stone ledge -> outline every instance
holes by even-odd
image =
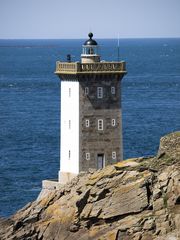
[[[43,189],[52,190],[59,190],[62,186],[62,184],[60,182],[59,183],[57,178],[56,180],[54,179],[50,180],[43,180],[42,183],[42,187]]]
[[[52,192],[57,190],[61,190],[59,189],[63,186],[62,185],[59,181],[58,183],[58,178],[57,180],[53,179],[51,180],[43,180],[42,183],[42,189],[40,193],[37,198],[37,202],[38,201],[45,197]]]

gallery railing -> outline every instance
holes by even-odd
[[[105,62],[89,63],[85,63],[75,62],[71,63],[63,62],[58,61],[57,63],[56,61],[56,74],[76,74],[96,72],[106,72],[126,72],[126,66],[124,61],[118,62]]]

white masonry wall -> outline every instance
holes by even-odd
[[[61,135],[60,158],[60,164],[59,181],[62,182],[66,182],[65,178],[70,175],[77,174],[79,173],[79,82],[77,81],[61,81]]]

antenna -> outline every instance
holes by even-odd
[[[118,43],[117,50],[117,59],[119,63],[119,33],[118,35],[118,41],[117,45]]]

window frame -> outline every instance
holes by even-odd
[[[115,95],[116,94],[116,90],[114,86],[112,86],[111,89],[111,94]]]
[[[90,122],[88,118],[87,120],[86,118],[85,123],[86,128],[88,128],[90,126]]]
[[[114,128],[116,125],[116,119],[112,119],[111,122],[111,124]]]
[[[84,90],[84,94],[87,95],[89,94],[89,87],[85,87]]]
[[[86,154],[86,160],[89,161],[90,159],[90,153],[88,152],[86,152],[85,156]]]
[[[98,99],[102,99],[103,97],[103,87],[97,87],[97,97]]]
[[[116,160],[116,151],[113,151],[112,154],[112,159],[115,160]]]
[[[104,126],[103,119],[98,119],[98,129],[99,131],[103,131],[104,127],[103,124]]]

